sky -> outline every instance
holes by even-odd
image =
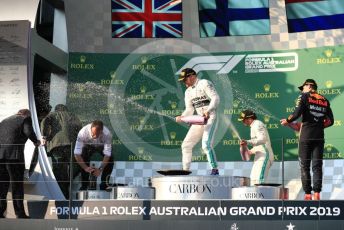
[[[40,0],[1,0],[0,3],[0,21],[4,21],[23,20],[29,20],[31,23],[31,27],[34,27],[35,22],[35,18],[39,1]]]

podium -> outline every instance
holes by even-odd
[[[200,200],[223,199],[231,199],[231,191],[233,187],[247,186],[250,182],[249,178],[243,177],[221,176],[165,176],[151,177],[150,182],[151,186],[155,188],[155,200]]]
[[[254,186],[250,186],[250,180],[248,177],[232,176],[201,176],[179,175],[173,175],[169,176],[157,176],[149,179],[149,186],[115,186],[109,191],[90,190],[86,191],[79,191],[77,194],[77,200],[98,200],[102,199],[109,200],[180,200],[182,201],[187,200],[258,200],[288,200],[288,189],[283,187],[279,184],[258,184]]]
[[[134,187],[130,186],[121,186],[117,187],[113,187],[112,189],[110,198],[112,199],[123,200],[150,200],[155,198],[155,189],[151,187],[144,187],[138,186]]]
[[[241,187],[233,188],[232,190],[232,194],[231,196],[233,200],[269,200],[273,199],[274,200],[283,199],[287,200],[288,198],[288,189],[280,186],[262,186],[256,185],[258,186],[245,187]]]

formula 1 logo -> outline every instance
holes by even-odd
[[[175,73],[179,75],[184,68],[190,68],[194,69],[197,73],[201,71],[213,70],[218,71],[217,74],[227,74],[231,72],[244,58],[245,62],[245,73],[268,72],[281,72],[294,71],[298,69],[298,57],[297,53],[291,52],[286,53],[262,54],[235,55],[206,56],[195,57],[191,59]]]
[[[230,72],[246,55],[223,55],[219,56],[206,56],[196,57],[189,60],[176,74],[179,75],[184,68],[190,68],[194,69],[197,73],[201,71],[211,70],[215,70],[218,71],[217,74],[226,74]]]

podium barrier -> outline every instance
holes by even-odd
[[[156,200],[189,200],[230,199],[231,197],[231,189],[234,187],[245,186],[249,185],[249,178],[238,177],[218,176],[163,176],[161,177],[154,177],[150,178],[150,182],[152,187],[154,187],[156,192],[155,197]]]
[[[125,200],[131,200],[144,199],[148,200],[155,199],[155,189],[151,187],[133,187],[125,186],[121,186],[119,187],[113,187],[111,192],[110,199]]]
[[[77,192],[77,200],[93,200],[106,199],[110,199],[110,192],[102,190],[83,190],[85,191],[81,191]]]
[[[232,188],[231,192],[231,196],[232,200],[263,200],[276,199],[274,200],[281,199],[288,199],[288,190],[287,188],[271,186],[253,186],[249,187],[244,187]]]
[[[97,200],[101,199],[116,200],[196,200],[213,200],[211,199],[225,200],[229,199],[234,200],[288,200],[288,188],[284,188],[280,185],[276,184],[258,184],[254,186],[250,186],[250,179],[246,177],[242,177],[234,176],[230,177],[226,176],[163,176],[150,178],[149,182],[151,187],[131,186],[117,186],[112,188],[111,192],[107,191],[92,190],[80,191],[77,194],[77,200]]]

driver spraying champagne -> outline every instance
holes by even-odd
[[[217,128],[216,109],[220,100],[219,96],[211,82],[205,79],[198,79],[196,72],[190,68],[186,68],[181,71],[178,81],[183,81],[187,88],[185,92],[185,109],[181,116],[176,116],[176,122],[182,122],[186,116],[194,115],[195,110],[198,115],[205,117],[206,122],[203,124],[192,124],[186,136],[183,141],[181,148],[182,148],[182,158],[183,170],[190,170],[190,167],[192,159],[192,151],[195,145],[202,139],[202,149],[206,156],[211,168],[211,175],[219,175],[218,167],[215,153],[213,147],[213,139]]]
[[[274,156],[268,131],[264,123],[257,119],[256,114],[251,110],[245,110],[240,113],[239,121],[241,121],[245,126],[250,127],[250,138],[252,139],[247,140],[241,139],[240,144],[240,152],[244,161],[250,161],[250,155],[254,154],[254,160],[250,175],[251,185],[260,184],[265,183],[268,176],[269,170],[274,160]],[[248,148],[248,144],[253,147],[250,149]]]

